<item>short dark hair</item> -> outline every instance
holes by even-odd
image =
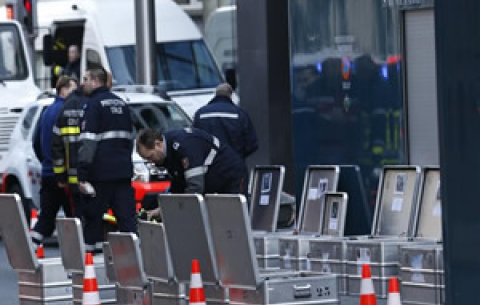
[[[108,79],[107,72],[102,66],[96,65],[91,67],[90,67],[86,70],[88,70],[90,74],[90,78],[94,79],[94,78],[98,79],[102,86],[106,86],[107,84]]]
[[[56,83],[56,88],[57,94],[60,94],[61,89],[64,88],[68,88],[71,86],[71,82],[73,82],[78,85],[78,81],[74,78],[69,76],[63,75],[59,77]]]
[[[138,152],[139,146],[140,145],[141,145],[148,149],[153,149],[155,145],[155,141],[158,140],[163,141],[163,136],[162,132],[149,128],[145,129],[143,129],[138,133],[136,141],[137,150]]]

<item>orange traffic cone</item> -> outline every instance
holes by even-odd
[[[36,209],[34,208],[32,208],[31,211],[30,227],[30,231],[32,231],[33,230],[35,226],[38,221],[38,213]]]
[[[43,245],[41,243],[37,248],[35,252],[36,253],[36,257],[39,259],[45,258],[44,249]]]
[[[100,300],[97,281],[96,278],[92,254],[87,252],[85,258],[85,265],[83,285],[83,294],[82,305],[101,305]]]
[[[389,291],[388,296],[387,305],[401,305],[401,301],[399,288],[398,279],[395,277],[391,277],[389,281]]]
[[[203,286],[200,272],[200,268],[199,261],[197,260],[193,260],[192,263],[191,280],[190,285],[189,300],[189,304],[192,305],[206,305],[205,298],[205,294]]]
[[[362,278],[361,282],[360,299],[360,305],[377,305],[376,298],[374,290],[373,282],[371,278],[371,274],[370,265],[368,264],[364,264],[362,268]]]

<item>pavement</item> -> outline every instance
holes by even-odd
[[[16,274],[10,266],[5,248],[2,242],[0,242],[0,300],[0,304],[19,305],[18,292],[18,279]],[[342,296],[340,305],[359,305],[359,297],[352,297]],[[46,257],[57,257],[60,255],[59,250],[57,246],[53,245],[45,248],[45,253]],[[376,305],[386,305],[386,300],[378,300]]]

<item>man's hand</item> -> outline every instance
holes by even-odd
[[[84,181],[82,182],[78,182],[78,186],[81,193],[95,197],[96,195],[95,189],[93,187],[89,182]]]
[[[160,208],[158,208],[151,210],[147,211],[147,220],[151,221],[153,217],[153,219],[159,219],[161,214],[160,213]]]
[[[61,188],[66,188],[67,187],[67,183],[65,182],[57,182],[58,187]]]

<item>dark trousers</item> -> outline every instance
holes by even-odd
[[[69,185],[66,191],[67,193],[70,204],[73,207],[72,212],[73,217],[79,218],[82,222],[83,220],[83,211],[85,204],[85,195],[81,193],[79,189],[77,184],[69,184]]]
[[[64,188],[58,187],[56,178],[52,176],[53,177],[42,177],[40,193],[40,209],[41,209],[38,221],[34,228],[34,231],[42,235],[43,238],[51,236],[55,228],[55,223],[58,211],[62,207],[67,217],[72,217],[72,212],[71,203]]]
[[[103,214],[111,207],[116,218],[119,231],[124,232],[136,232],[136,216],[134,196],[134,192],[130,180],[121,180],[123,181],[101,182],[93,182],[92,185],[96,192],[96,196],[87,198],[85,204],[83,211],[84,217],[84,235],[87,251],[92,251],[100,249],[101,244],[104,240],[103,227],[104,225]]]

